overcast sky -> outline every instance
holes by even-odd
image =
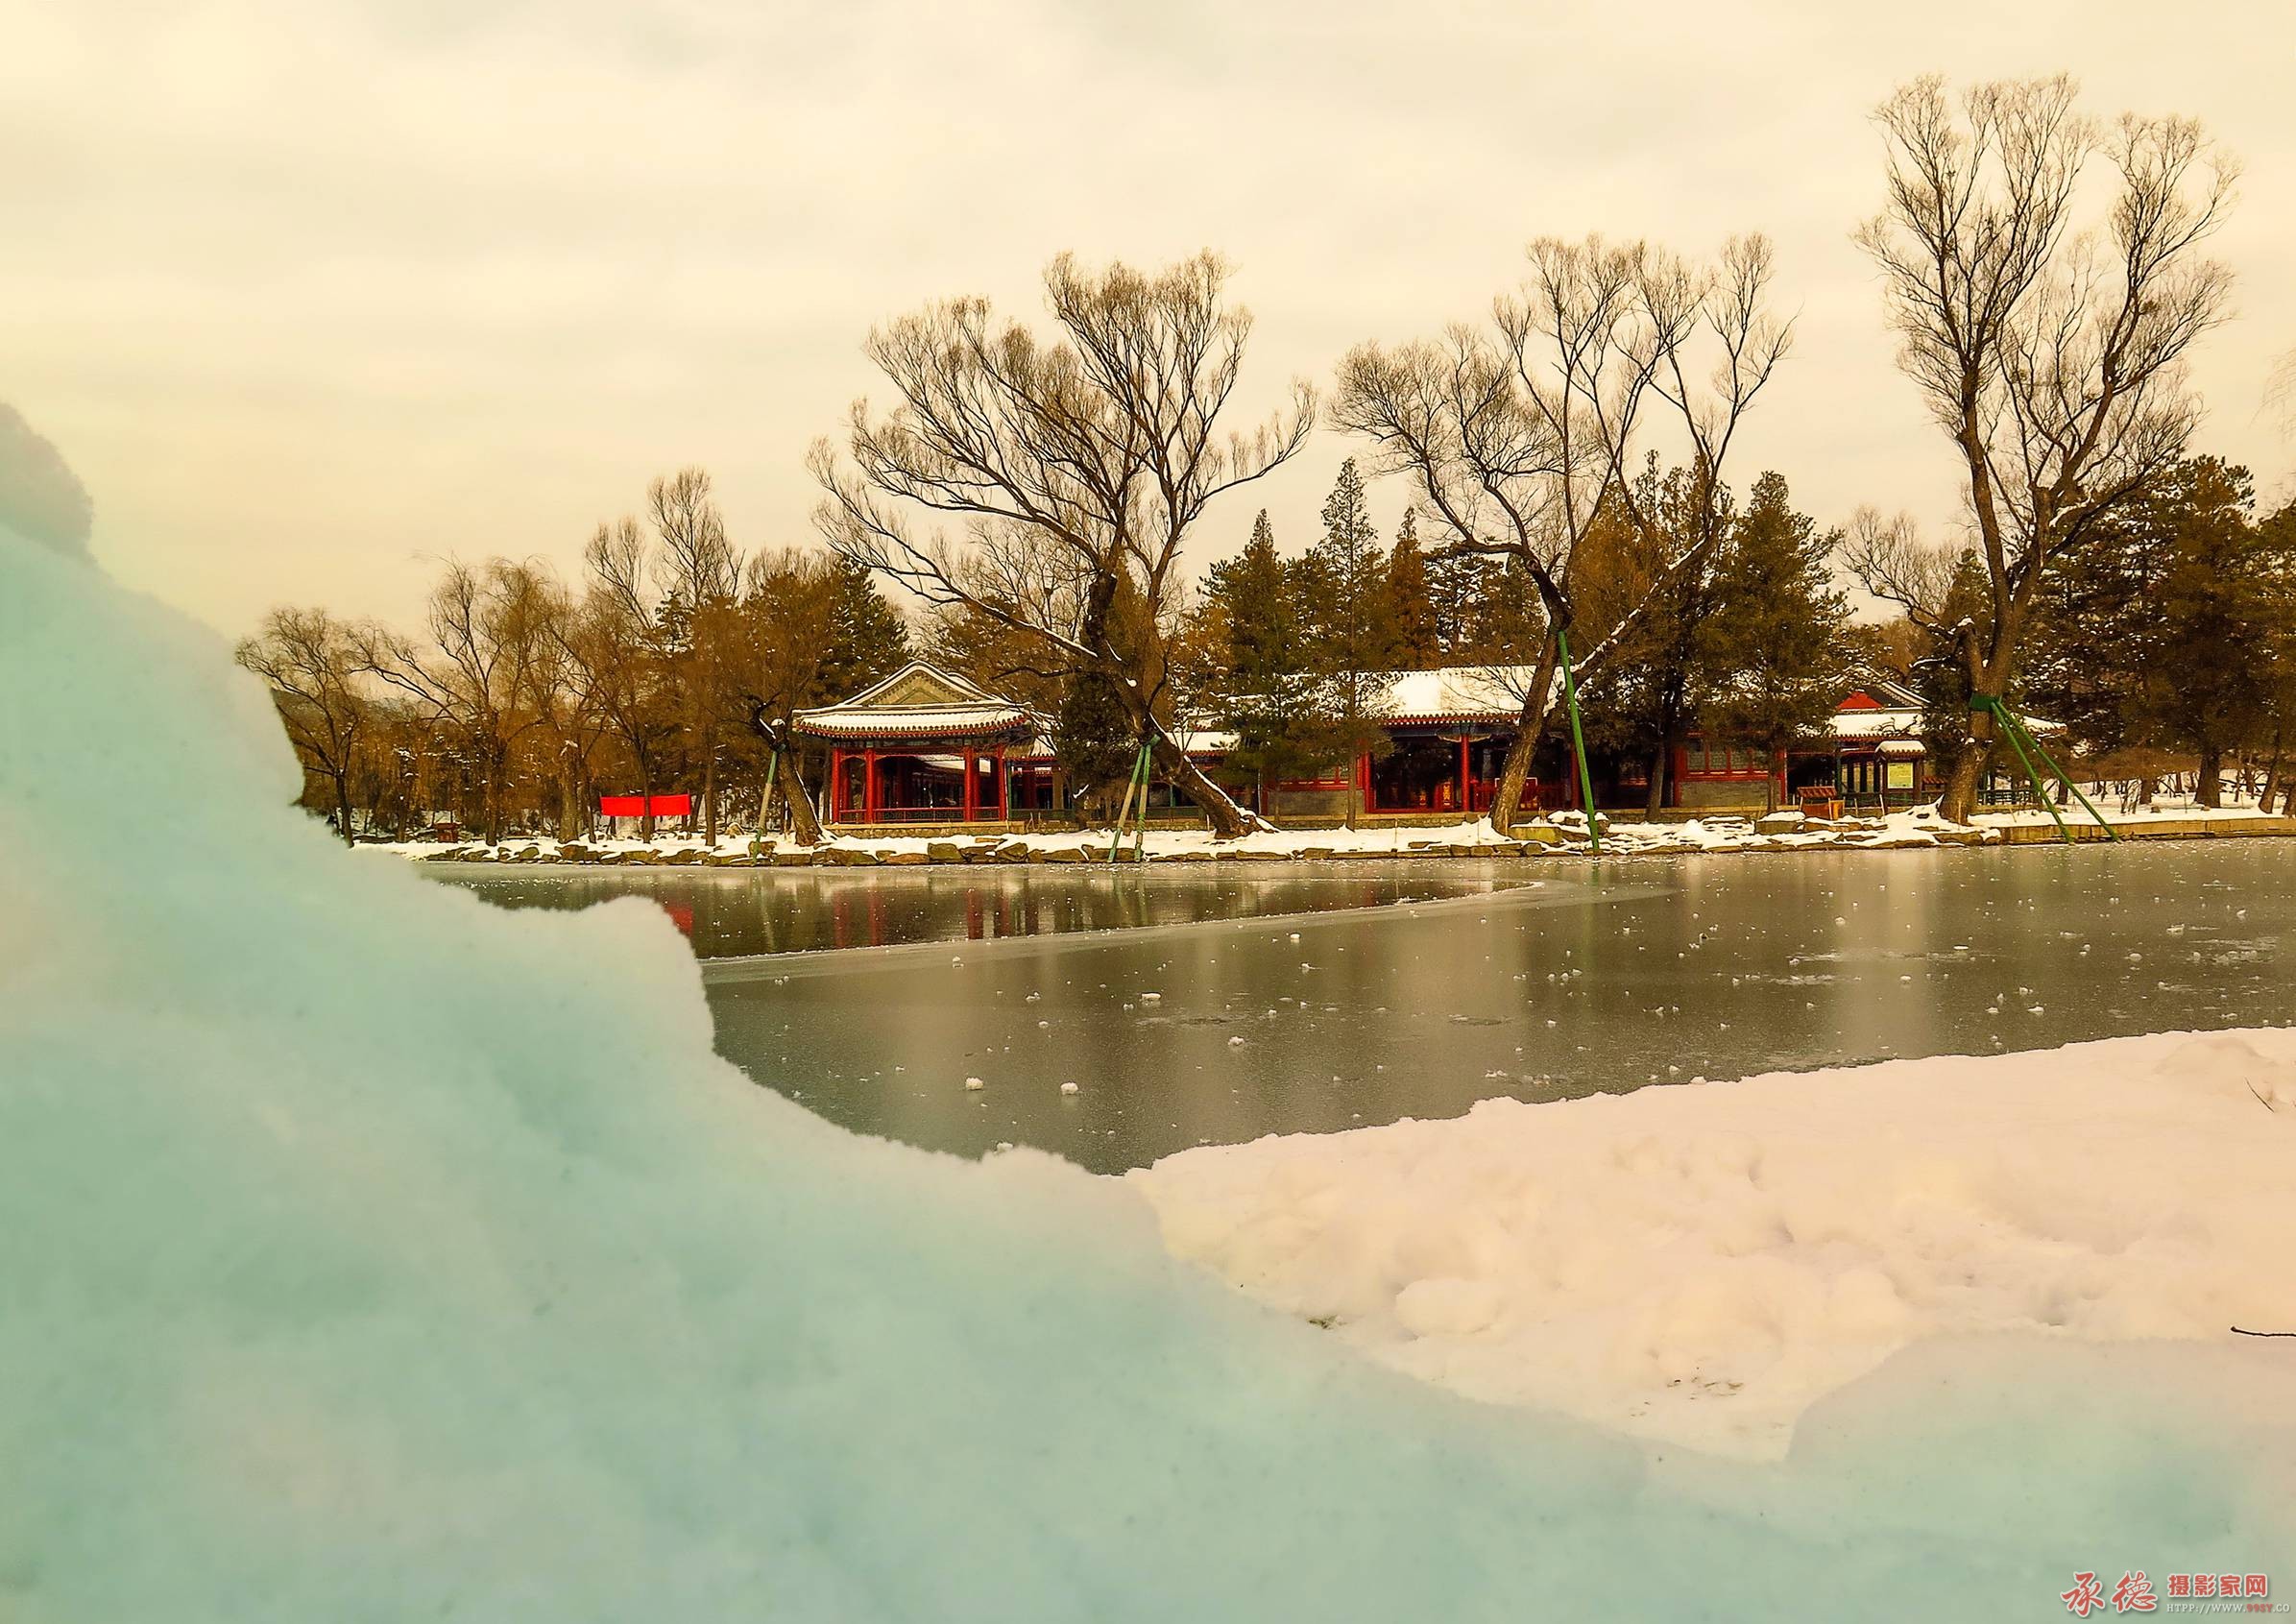
[[[1294,373],[1324,383],[1344,348],[1472,317],[1518,275],[1529,237],[1598,230],[1705,251],[1733,230],[1764,230],[1778,243],[1780,297],[1801,317],[1796,354],[1751,428],[1739,482],[1771,466],[1829,523],[1867,500],[1946,527],[1955,512],[1950,460],[1894,365],[1873,279],[1848,234],[1878,203],[1879,143],[1866,114],[1896,82],[1933,68],[1959,79],[2073,70],[2091,109],[2195,113],[2247,163],[2238,210],[2217,248],[2238,272],[2238,319],[2209,341],[2195,373],[2211,407],[2202,441],[2285,491],[2292,447],[2263,400],[2274,358],[2296,348],[2296,122],[2286,99],[2296,14],[2286,4],[1642,4],[1357,3],[1353,0],[738,4],[452,0],[131,6],[101,0],[0,0],[0,393],[65,452],[96,497],[95,551],[118,574],[236,634],[280,600],[412,620],[440,555],[542,554],[571,568],[593,523],[635,507],[650,475],[694,461],[713,472],[735,538],[747,545],[812,539],[803,452],[871,382],[858,347],[871,322],[958,291],[1034,314],[1040,266],[1056,252],[1161,261],[1210,245],[1230,255],[1257,326],[1241,404],[1267,410]],[[1325,431],[1294,469],[1211,516],[1198,559],[1238,545],[1263,499],[1287,544],[1304,545],[1345,442]],[[1374,490],[1383,521],[1403,497]]]

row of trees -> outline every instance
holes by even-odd
[[[1607,501],[1584,539],[1579,620],[1608,657],[1591,670],[1584,696],[1593,741],[1648,762],[1650,810],[1665,805],[1672,752],[1694,731],[1771,752],[1822,727],[1852,665],[1873,651],[1851,633],[1846,597],[1832,583],[1828,558],[1840,538],[1794,509],[1782,476],[1764,473],[1742,510],[1729,491],[1683,468],[1661,472],[1654,459],[1635,474],[1633,494]],[[1415,507],[1407,509],[1391,548],[1383,548],[1365,508],[1363,478],[1348,459],[1322,512],[1323,536],[1299,557],[1281,557],[1265,509],[1241,551],[1212,566],[1176,639],[1179,687],[1196,715],[1236,733],[1235,777],[1263,785],[1343,765],[1352,788],[1358,762],[1390,747],[1380,715],[1388,673],[1469,664],[1519,671],[1537,661],[1546,630],[1521,562],[1457,550],[1430,563],[1419,543]]]
[[[1370,674],[1437,658],[1513,659],[1532,668],[1490,816],[1510,824],[1569,674],[1602,708],[1613,743],[1658,759],[1694,718],[1754,743],[1784,738],[1815,703],[1812,670],[1840,654],[1841,608],[1823,583],[1825,540],[1768,475],[1740,506],[1728,479],[1741,430],[1789,353],[1792,329],[1771,311],[1772,251],[1751,234],[1702,261],[1650,243],[1541,238],[1482,321],[1344,355],[1327,400],[1297,379],[1277,410],[1235,426],[1250,316],[1227,297],[1227,267],[1209,252],[1156,272],[1056,259],[1045,275],[1049,327],[997,319],[982,300],[947,300],[873,330],[864,348],[886,391],[811,451],[819,528],[841,564],[823,578],[857,615],[871,576],[922,600],[928,647],[1055,716],[1055,743],[1081,787],[1118,778],[1140,746],[1232,836],[1255,821],[1185,755],[1187,725],[1209,706],[1238,724],[1254,776],[1368,741]],[[2070,560],[2165,489],[2197,418],[2182,360],[2224,312],[2228,277],[2202,250],[2226,209],[2235,170],[2188,119],[2084,118],[2066,79],[1983,85],[1953,99],[1935,79],[1905,85],[1876,114],[1888,152],[1884,208],[1858,235],[1881,272],[1903,365],[1963,465],[1971,548],[1925,549],[1899,525],[1853,525],[1843,557],[1869,589],[1902,604],[1931,661],[1950,661],[1956,716],[1936,731],[1948,817],[1968,816],[1994,743],[1994,703],[2025,689],[2043,623],[2071,611]],[[710,811],[754,786],[757,748],[802,694],[827,698],[810,634],[794,631],[803,555],[737,559],[697,471],[656,483],[647,519],[601,527],[576,588],[529,564],[449,570],[420,647],[366,626],[340,635],[364,700],[378,687],[443,740],[495,830],[520,773],[571,795],[605,751],[640,787],[692,783]],[[1307,559],[1284,564],[1265,530],[1192,600],[1181,558],[1212,505],[1290,461],[1321,417],[1360,442],[1369,474],[1403,481],[1412,508],[1394,549],[1380,547],[1351,464]],[[856,673],[899,657],[899,626],[871,593],[881,619],[872,648],[839,655]],[[260,669],[314,628],[281,619],[248,656]],[[326,706],[329,680],[279,684],[293,713]]]
[[[2258,520],[2248,471],[2204,456],[2176,464],[2144,496],[2092,527],[2066,553],[2037,600],[2032,651],[2023,686],[2035,709],[2067,722],[2080,746],[2114,776],[2147,783],[2167,767],[2194,761],[2199,801],[2217,806],[2229,760],[2261,766],[2254,781],[2264,806],[2283,796],[2287,748],[2296,742],[2296,506]],[[1963,588],[1977,619],[1986,608],[1967,569]]]
[[[1887,150],[1884,208],[1858,235],[1882,274],[1902,364],[1962,461],[1987,614],[1938,627],[1967,687],[1961,726],[1940,735],[1946,816],[1967,819],[1994,744],[1993,708],[2022,677],[2038,605],[2057,560],[2089,530],[2142,497],[2184,453],[2198,411],[2182,371],[2186,351],[2225,314],[2229,277],[2203,250],[2226,209],[2236,169],[2189,119],[2124,117],[2109,127],[2080,114],[2069,80],[1984,85],[1953,99],[1936,78],[1906,85],[1876,112]],[[979,300],[942,303],[873,332],[866,350],[893,392],[886,410],[858,404],[843,447],[816,445],[821,526],[833,547],[1007,641],[1013,661],[1062,678],[1155,748],[1160,767],[1203,801],[1223,835],[1249,821],[1179,750],[1174,652],[1185,624],[1179,548],[1213,498],[1261,477],[1298,451],[1318,410],[1315,390],[1295,380],[1288,406],[1241,434],[1218,428],[1239,380],[1249,318],[1224,299],[1225,267],[1208,254],[1157,275],[1056,261],[1046,278],[1052,333],[994,320]],[[1360,346],[1341,362],[1329,420],[1366,443],[1373,472],[1405,480],[1429,526],[1427,556],[1495,560],[1509,620],[1538,625],[1535,668],[1490,814],[1503,827],[1516,815],[1532,757],[1558,707],[1563,660],[1583,688],[1612,679],[1661,607],[1691,592],[1732,528],[1726,476],[1741,427],[1788,353],[1791,328],[1770,312],[1770,247],[1747,235],[1702,263],[1648,243],[1535,241],[1522,283],[1495,299],[1486,319],[1407,344]],[[1887,549],[1850,554],[1867,586],[1927,615],[1890,574]],[[1689,472],[1667,487],[1672,512],[1652,512],[1637,473],[1653,455]],[[1631,533],[1639,570],[1622,580],[1606,539],[1617,525]],[[2101,200],[2102,222],[2084,230],[2078,212]]]
[[[729,542],[705,472],[690,468],[650,485],[646,514],[600,525],[587,546],[583,577],[570,585],[533,560],[447,565],[432,594],[423,636],[339,618],[321,609],[280,609],[238,651],[239,661],[272,687],[287,730],[347,840],[359,826],[404,832],[443,809],[492,841],[511,828],[548,828],[568,838],[591,829],[598,792],[693,791],[710,839],[730,812],[761,825],[778,809],[810,836],[814,818],[785,730],[794,710],[845,695],[907,659],[907,624],[858,566],[814,549],[762,549],[744,555]]]

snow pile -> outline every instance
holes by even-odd
[[[1490,1100],[1463,1118],[1187,1151],[1130,1176],[1158,1209],[1168,1243],[1281,1311],[1323,1323],[1394,1367],[1481,1399],[1552,1407],[1657,1439],[1739,1454],[1781,1456],[1803,1408],[1921,1336],[2010,1332],[2097,1340],[2227,1340],[2230,1326],[2296,1331],[2296,1031],[2127,1038],[2016,1055],[1929,1059],[1535,1104]]]
[[[2024,1345],[1922,1353],[1860,1383],[1794,1469],[1703,1476],[1559,1418],[1481,1409],[1366,1363],[1339,1339],[1260,1309],[1160,1248],[1148,1209],[1124,1187],[1027,1153],[972,1165],[845,1136],[714,1059],[695,965],[661,910],[635,899],[579,914],[498,911],[395,864],[351,861],[288,802],[299,778],[265,698],[213,637],[106,582],[86,562],[10,534],[0,514],[0,1615],[14,1624],[406,1620],[1319,1619],[1970,1614],[2054,1596],[2074,1569],[2119,1558],[2251,1569],[2282,1553],[2288,1435],[2252,1425],[2256,1393],[2285,1391],[2281,1345],[2099,1360]]]

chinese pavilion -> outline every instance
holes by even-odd
[[[793,732],[830,746],[826,817],[836,823],[918,823],[1001,821],[1009,816],[1011,798],[1006,753],[1025,751],[1038,731],[1032,713],[938,667],[916,660],[851,699],[795,714]]]

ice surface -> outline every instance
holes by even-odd
[[[1185,1151],[1130,1176],[1159,1209],[1168,1244],[1285,1312],[1324,1322],[1391,1365],[1480,1399],[1545,1405],[1656,1439],[1755,1457],[1782,1456],[1803,1409],[1921,1337],[2012,1332],[2099,1341],[2225,1341],[2230,1326],[2296,1329],[2296,1275],[2285,1248],[2296,1227],[2296,1031],[2278,1030],[2122,1038],[2013,1055],[1930,1058],[1537,1104],[1490,1100],[1462,1118]]]
[[[1785,1468],[1664,1459],[1569,1420],[1474,1405],[1375,1367],[1335,1336],[1256,1306],[1161,1248],[1148,1209],[1124,1188],[1024,1151],[979,1166],[845,1136],[714,1059],[696,968],[661,910],[635,900],[576,915],[495,910],[394,864],[356,861],[288,803],[298,777],[264,697],[215,639],[59,549],[0,532],[0,1616],[14,1624],[401,1620],[1310,1619],[1992,1615],[2045,1609],[2077,1566],[2263,1566],[2286,1555],[2284,1498],[2286,1344],[2104,1350],[2013,1343],[1917,1351],[1847,1389]]]

